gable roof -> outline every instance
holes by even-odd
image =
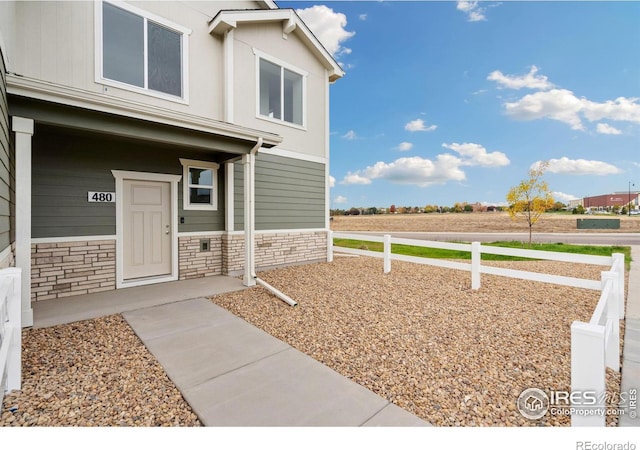
[[[289,34],[293,32],[297,35],[329,72],[329,81],[333,82],[345,75],[345,73],[339,64],[325,48],[293,9],[273,9],[269,10],[221,10],[209,23],[209,33],[213,34],[222,35],[229,30],[237,28],[239,23],[257,23],[280,22],[282,23],[284,33]]]

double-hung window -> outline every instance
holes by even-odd
[[[305,123],[305,91],[306,73],[282,62],[278,62],[273,59],[258,55],[258,89],[259,93],[258,106],[258,112],[260,117],[281,121],[304,127]]]
[[[186,78],[188,38],[189,30],[144,11],[121,2],[112,2],[103,1],[100,7],[101,16],[99,41],[101,45],[97,53],[101,58],[99,68],[101,77],[100,82],[162,96],[169,96],[186,101]]]
[[[183,169],[183,210],[217,210],[217,197],[218,193],[217,184],[217,176],[219,164],[212,162],[183,159],[180,159]]]

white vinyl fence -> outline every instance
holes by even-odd
[[[7,268],[0,270],[0,409],[1,411],[5,392],[21,389],[21,268]]]
[[[620,350],[619,345],[619,321],[624,318],[625,281],[624,254],[614,254],[610,257],[522,249],[506,248],[484,245],[478,242],[467,244],[397,238],[387,235],[381,236],[333,232],[329,230],[329,244],[336,238],[383,243],[383,252],[379,252],[328,245],[328,262],[333,261],[333,252],[375,257],[384,259],[384,273],[390,273],[392,259],[467,271],[471,271],[471,287],[475,290],[481,287],[481,274],[489,274],[601,291],[601,296],[589,323],[574,321],[571,328],[571,374],[572,403],[576,412],[572,417],[572,426],[605,426],[604,412],[606,392],[605,380],[606,366],[619,371]],[[481,266],[481,253],[604,266],[610,269],[601,273],[601,280],[585,279],[488,266]],[[395,244],[471,252],[471,262],[467,263],[438,259],[400,255],[391,252],[391,244]],[[598,399],[594,405],[593,398]]]

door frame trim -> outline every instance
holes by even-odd
[[[116,170],[111,170],[115,179],[116,201],[116,289],[145,285],[178,280],[178,192],[178,184],[182,177],[181,175],[163,174],[157,173]],[[167,276],[153,277],[128,281],[124,281],[124,263],[123,259],[124,251],[123,227],[124,213],[123,203],[124,191],[124,179],[131,180],[165,182],[170,182],[171,244],[171,274]]]

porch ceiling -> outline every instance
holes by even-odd
[[[123,138],[212,152],[229,154],[229,158],[237,157],[247,153],[256,145],[256,140],[245,138],[233,137],[170,125],[119,115],[102,112],[9,94],[8,99],[10,116],[28,117],[34,120],[36,124],[64,128],[78,132],[98,133]],[[263,147],[270,148],[275,145],[271,143],[264,143]]]

